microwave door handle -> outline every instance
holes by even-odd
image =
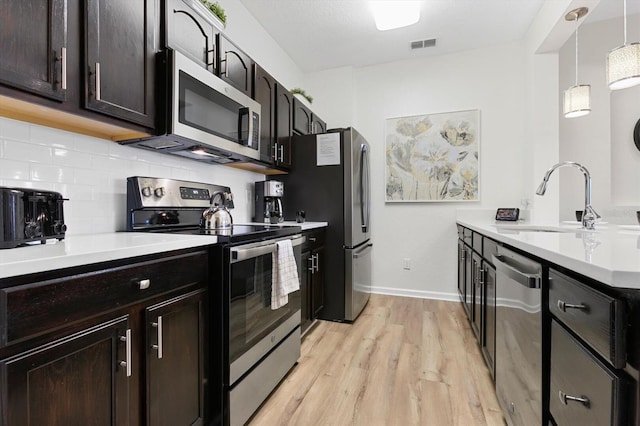
[[[249,131],[249,116],[250,112],[248,107],[244,107],[239,109],[238,126],[238,139],[241,145],[248,145],[250,132]],[[243,137],[243,129],[247,129],[246,137]]]

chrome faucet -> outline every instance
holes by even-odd
[[[582,228],[591,230],[595,229],[595,223],[600,217],[591,206],[591,179],[589,171],[583,166],[575,162],[565,161],[557,164],[548,169],[541,183],[537,189],[536,194],[541,196],[545,194],[548,181],[552,173],[557,169],[566,166],[576,167],[585,175],[585,205],[582,217]]]

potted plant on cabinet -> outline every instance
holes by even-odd
[[[207,0],[199,0],[200,3],[206,7],[206,8],[220,24],[219,26],[221,30],[226,27],[226,21],[227,17],[225,12],[221,5],[216,1],[212,2]]]
[[[313,97],[312,97],[306,93],[303,89],[296,87],[291,90],[291,93],[295,96],[300,100],[309,108],[313,101]]]

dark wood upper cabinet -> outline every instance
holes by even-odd
[[[166,0],[166,42],[167,46],[180,51],[189,58],[215,74],[217,74],[216,51],[216,36],[220,31],[211,17],[209,11],[203,9],[198,0]]]
[[[277,160],[276,164],[284,168],[290,168],[292,165],[292,153],[293,127],[293,95],[284,87],[278,83],[276,85],[276,137],[277,151],[276,156]]]
[[[252,96],[253,89],[252,88],[253,83],[252,74],[254,66],[254,61],[224,36],[221,34],[217,34],[218,60],[218,73],[221,79],[226,81],[233,86],[247,95]]]
[[[85,62],[84,66],[85,90],[85,108],[151,127],[153,127],[155,116],[154,94],[155,56],[157,49],[157,25],[155,21],[158,14],[157,0],[85,0]]]
[[[66,68],[70,65],[67,61],[67,0],[1,0],[0,5],[0,44],[2,51],[0,58],[0,82],[12,86],[62,102],[65,98],[66,84]]]
[[[322,133],[326,132],[326,123],[316,115],[305,105],[298,99],[294,96],[293,101],[293,130],[298,134],[304,135]]]
[[[269,163],[274,163],[275,159],[274,150],[276,147],[275,143],[276,127],[276,83],[275,79],[256,63],[255,68],[254,93],[253,98],[261,105],[260,128],[260,160]]]

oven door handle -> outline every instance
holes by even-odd
[[[234,263],[253,258],[268,254],[274,251],[276,244],[275,242],[269,242],[262,245],[254,246],[255,245],[244,246],[231,249],[231,258],[230,263]],[[302,236],[290,239],[293,247],[298,246],[302,244],[306,241],[306,237]],[[275,240],[277,241],[281,241],[285,239]]]

